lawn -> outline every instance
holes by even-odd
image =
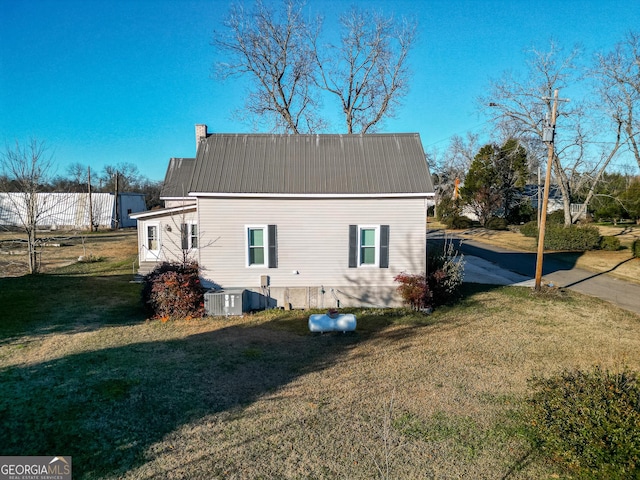
[[[560,291],[534,296],[528,288],[468,286],[460,303],[425,316],[402,310],[353,310],[359,322],[355,333],[312,335],[305,329],[309,311],[273,311],[237,318],[209,318],[171,322],[147,321],[138,302],[140,285],[131,283],[129,257],[119,258],[96,251],[102,262],[69,265],[41,275],[0,279],[0,304],[4,305],[0,331],[0,451],[4,455],[73,455],[74,478],[216,478],[243,479],[266,478],[421,478],[528,479],[553,478],[554,468],[537,455],[523,436],[518,411],[529,392],[528,379],[535,375],[549,375],[567,367],[588,367],[597,364],[612,370],[640,368],[640,317],[594,299]]]

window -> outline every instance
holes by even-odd
[[[192,249],[193,248],[198,248],[198,228],[197,224],[193,223],[189,225],[189,235],[190,233],[189,241]]]
[[[349,268],[370,267],[388,268],[389,264],[389,225],[349,225]]]
[[[151,251],[155,251],[159,250],[159,246],[158,227],[157,225],[147,225],[147,249]]]
[[[253,266],[260,267],[277,268],[277,250],[276,246],[277,238],[275,225],[260,225],[258,226],[246,226],[247,264],[248,268]]]
[[[181,225],[181,242],[183,250],[196,249],[198,248],[198,228],[196,223],[186,223]]]
[[[249,228],[249,265],[265,265],[265,228]]]
[[[377,238],[378,228],[360,228],[360,248],[359,265],[375,265],[377,262],[377,250],[376,246],[378,243]]]

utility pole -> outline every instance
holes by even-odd
[[[552,164],[554,156],[554,140],[558,101],[570,101],[567,99],[558,99],[558,89],[555,89],[553,99],[552,113],[549,125],[543,129],[543,140],[548,146],[548,157],[547,166],[544,189],[544,194],[538,227],[539,230],[535,279],[535,290],[538,291],[541,289],[541,281],[543,266],[544,243],[549,194],[550,190],[551,174]],[[545,100],[549,100],[548,96]]]

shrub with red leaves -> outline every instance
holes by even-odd
[[[427,259],[428,274],[416,274],[400,273],[393,280],[401,284],[396,288],[406,304],[417,310],[426,309],[449,303],[458,298],[464,274],[464,260],[453,247],[453,243],[446,243],[443,248],[431,247]]]
[[[154,318],[171,319],[194,317],[202,317],[204,313],[204,289],[201,284],[198,273],[198,265],[194,263],[163,263],[145,277],[142,295],[145,306]]]
[[[400,284],[397,289],[406,304],[407,304],[412,308],[417,310],[431,306],[432,292],[430,291],[424,274],[413,274],[401,273],[393,279]]]

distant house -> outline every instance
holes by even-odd
[[[106,229],[120,227],[136,227],[136,221],[129,215],[146,210],[145,195],[137,193],[118,193],[118,203],[114,194],[110,193],[92,193],[90,199],[88,193],[62,193],[44,192],[38,194],[38,210],[37,227],[44,229],[88,229],[92,218],[94,227]],[[24,194],[18,192],[0,193],[0,226],[7,227],[21,227],[26,216],[26,203]]]
[[[544,193],[544,186],[537,187],[538,185],[527,184],[524,188],[523,195],[524,198],[528,198],[531,206],[536,211],[542,203],[542,196]],[[563,201],[563,195],[558,185],[551,185],[549,193],[547,208],[547,214],[557,210],[561,210],[564,208]],[[539,198],[538,191],[540,187],[540,196]]]
[[[138,224],[141,271],[146,271],[159,261],[184,259],[187,255],[199,263],[203,284],[228,289],[243,289],[269,299],[278,306],[301,308],[340,306],[392,306],[401,304],[393,278],[401,272],[420,273],[426,268],[426,210],[428,201],[433,199],[434,191],[419,134],[324,135],[207,134],[205,126],[197,126],[197,155],[195,159],[170,159],[162,195],[167,208],[133,215]]]

